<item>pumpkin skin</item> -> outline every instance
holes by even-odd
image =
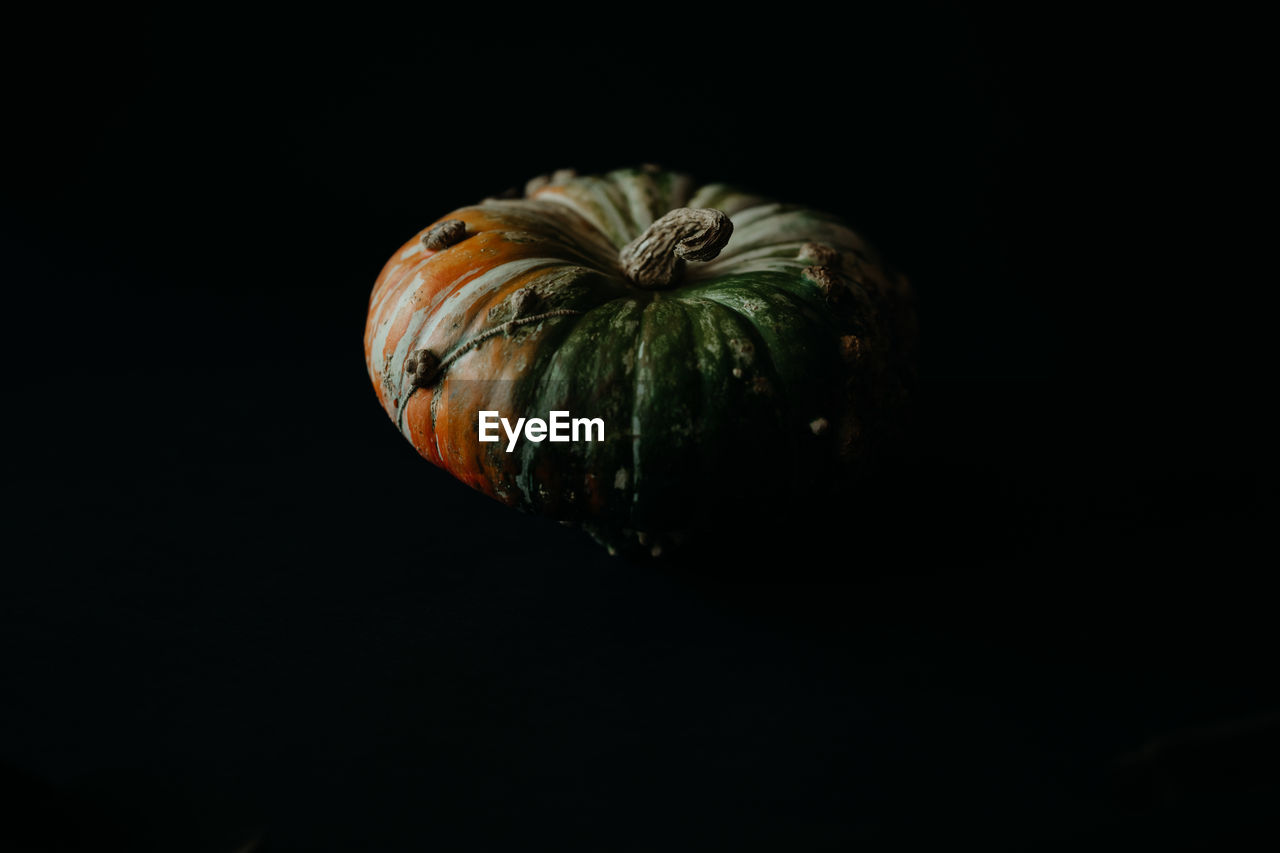
[[[662,551],[728,516],[745,519],[852,482],[853,471],[906,394],[914,327],[909,288],[859,236],[833,216],[763,198],[721,183],[698,185],[688,175],[647,167],[591,176],[562,175],[531,181],[525,199],[489,199],[446,215],[403,245],[381,270],[370,299],[364,341],[367,369],[382,407],[419,454],[473,488],[515,508],[579,524],[611,550]],[[680,281],[662,289],[640,289],[626,277],[618,252],[675,208],[716,209],[730,216],[733,233],[716,259],[685,265]],[[479,441],[479,411],[497,411],[512,422],[558,411],[605,421],[604,441],[520,441],[510,453],[501,428],[498,442]],[[431,379],[414,384],[415,354],[424,349],[445,364]],[[466,224],[456,243],[432,249],[423,243],[451,219]]]

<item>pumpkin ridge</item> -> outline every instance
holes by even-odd
[[[728,262],[744,251],[791,242],[811,242],[825,244],[839,252],[855,254],[865,249],[865,244],[857,234],[836,217],[807,209],[791,207],[775,214],[743,224],[737,230],[738,240],[728,245],[718,260]]]
[[[463,210],[462,212],[474,211],[514,231],[525,232],[535,235],[551,235],[564,245],[576,248],[596,266],[611,268],[615,265],[616,249],[606,234],[587,218],[566,204],[536,198],[525,200],[490,200]]]
[[[599,199],[584,196],[574,191],[572,187],[567,185],[556,185],[539,189],[534,199],[560,205],[572,211],[588,222],[607,239],[615,251],[636,235],[630,235],[631,224],[624,216],[616,204],[601,205]]]
[[[717,282],[722,288],[733,287],[734,293],[729,294],[709,286],[697,295],[739,316],[757,337],[756,346],[768,359],[775,375],[769,380],[777,387],[774,392],[782,395],[781,400],[822,378],[810,375],[822,369],[821,359],[815,359],[819,348],[818,341],[835,338],[835,325],[799,296],[785,288],[773,286],[764,281],[753,281],[748,285],[730,279]],[[761,314],[774,315],[764,309],[782,304],[788,309],[785,315],[793,326],[783,331],[766,323],[765,318],[746,308],[746,303],[761,300]],[[786,363],[806,362],[803,368],[798,364],[793,370],[783,371],[773,355],[783,352],[787,355]],[[797,340],[815,342],[808,346],[797,344]],[[739,293],[753,287],[757,292]],[[734,304],[735,297],[742,304]],[[802,358],[808,352],[808,358]]]
[[[796,429],[798,423],[788,422],[788,414],[803,401],[803,395],[791,388],[770,344],[753,317],[732,304],[708,297],[686,297],[686,302],[695,304],[708,318],[703,335],[713,331],[721,343],[721,370],[727,370],[732,382],[725,387],[725,403],[718,408],[731,414],[724,417],[725,427],[716,433],[715,449],[722,464],[744,459],[760,470],[770,466],[782,470],[795,470],[800,454],[798,443],[802,436]],[[754,430],[743,430],[738,426],[744,420],[761,426]],[[753,499],[768,500],[769,494],[758,494]],[[768,482],[770,478],[762,477],[759,482]]]
[[[584,385],[597,383],[580,383],[581,369],[577,359],[585,357],[596,367],[612,365],[615,361],[601,356],[601,347],[594,336],[598,327],[601,333],[616,323],[620,314],[627,309],[629,302],[626,298],[619,298],[578,314],[574,320],[560,326],[561,336],[557,346],[528,368],[527,374],[532,381],[527,389],[512,398],[520,414],[528,413],[538,416],[563,406],[573,410],[573,403],[581,399]],[[518,448],[520,469],[517,481],[531,509],[541,511],[545,502],[540,495],[532,467],[539,447],[526,442]],[[610,423],[606,413],[590,412],[589,416],[605,416],[607,443]],[[618,336],[609,336],[602,339],[605,345],[618,342]],[[608,311],[617,304],[612,316]],[[590,455],[594,445],[585,452]]]
[[[660,187],[652,174],[639,170],[623,172],[614,172],[605,176],[617,185],[626,203],[627,214],[635,233],[640,234],[659,217],[676,206],[667,204],[669,195]]]
[[[458,345],[458,340],[465,331],[449,342],[435,342],[438,331],[448,323],[453,322],[453,329],[459,328],[468,317],[476,314],[476,310],[468,308],[476,301],[498,292],[523,275],[565,264],[562,260],[550,257],[530,257],[514,260],[505,260],[487,267],[477,267],[473,276],[469,270],[466,276],[439,289],[439,298],[413,313],[425,312],[423,319],[412,334],[406,329],[394,352],[392,370],[401,369],[409,352],[427,348],[435,352],[449,351]],[[461,308],[448,311],[447,306],[448,301],[457,301]],[[449,328],[442,333],[448,341]]]
[[[642,456],[642,444],[647,434],[641,420],[641,415],[645,392],[654,393],[657,386],[652,361],[646,359],[647,330],[651,327],[653,317],[662,309],[658,308],[662,301],[658,296],[644,306],[641,313],[636,345],[635,366],[632,377],[634,388],[630,415],[631,461],[631,505],[630,512],[633,523],[645,523],[637,510],[642,504],[642,487],[646,481],[647,474],[641,464]]]

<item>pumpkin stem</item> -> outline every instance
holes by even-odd
[[[685,261],[708,261],[716,258],[732,236],[733,224],[728,215],[717,209],[678,208],[669,212],[654,222],[638,237],[620,250],[619,260],[627,276],[634,285],[643,289],[657,289],[669,287],[677,283],[683,272]]]

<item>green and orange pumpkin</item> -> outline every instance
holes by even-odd
[[[908,287],[859,236],[833,215],[770,200],[720,183],[700,185],[684,174],[647,167],[585,177],[563,172],[530,181],[523,198],[492,198],[442,217],[399,249],[381,271],[370,298],[364,342],[367,368],[382,407],[421,455],[470,486],[513,507],[580,525],[611,549],[655,552],[705,531],[706,521],[736,506],[746,517],[848,484],[908,387],[914,316]],[[554,410],[605,421],[605,440],[568,442],[480,442],[479,411],[510,417],[545,417]]]

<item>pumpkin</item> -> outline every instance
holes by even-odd
[[[492,198],[446,215],[405,243],[382,268],[370,297],[364,341],[367,369],[382,407],[419,454],[468,485],[512,507],[579,525],[610,549],[659,553],[731,516],[745,519],[848,484],[908,388],[913,317],[909,288],[857,234],[833,215],[768,199],[722,183],[698,184],[686,174],[644,166],[582,177],[567,170],[529,181],[523,197]],[[495,427],[499,440],[481,441],[481,415],[487,411],[515,422],[559,412],[593,422],[576,441],[517,440]]]

